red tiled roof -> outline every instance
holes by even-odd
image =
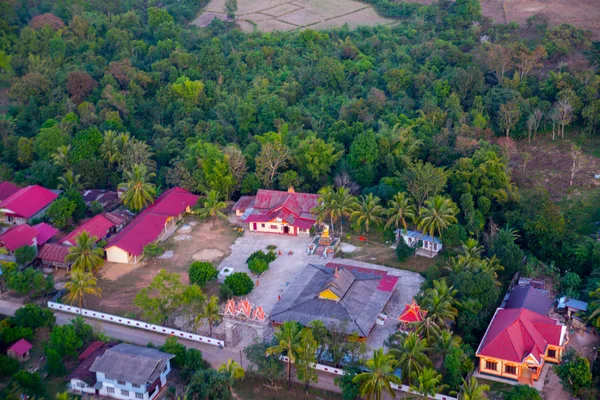
[[[25,355],[29,350],[33,347],[31,343],[24,339],[21,339],[15,343],[6,350],[9,351],[13,351],[16,355],[21,356]]]
[[[406,304],[404,310],[398,318],[399,322],[411,323],[418,322],[422,322],[427,313],[427,311],[423,310],[418,306],[413,299],[412,304]]]
[[[251,208],[256,198],[256,196],[242,196],[236,203],[232,208],[232,211],[243,210],[247,210],[245,209]]]
[[[68,243],[71,245],[76,245],[76,239],[84,230],[91,236],[95,236],[98,242],[107,236],[110,230],[115,225],[112,221],[106,218],[104,214],[98,214],[81,224],[61,240],[60,243]]]
[[[559,324],[556,320],[539,314],[524,308],[518,309],[498,309],[491,322],[477,352],[478,356],[487,356],[514,362],[522,362],[530,353],[539,362],[548,344],[562,346],[562,337],[564,326]]]
[[[55,243],[48,243],[42,246],[38,255],[38,258],[44,261],[60,263],[64,263],[66,257],[69,253],[69,247],[67,246]]]
[[[194,206],[200,196],[191,193],[181,188],[177,187],[168,190],[161,195],[155,202],[140,213],[131,223],[115,236],[106,248],[117,247],[128,252],[136,256],[142,254],[144,246],[156,240],[161,233],[169,217],[174,217],[180,215],[189,207]]]
[[[93,386],[96,382],[96,373],[89,371],[96,358],[103,355],[109,348],[114,347],[117,343],[106,343],[95,341],[77,358],[82,362],[67,376],[67,380],[77,379],[87,383],[88,385]]]
[[[316,217],[311,213],[311,209],[318,205],[319,194],[311,194],[259,189],[257,193],[256,197],[252,206],[254,210],[245,220],[245,222],[267,222],[279,218],[294,226],[307,229],[311,227],[316,221]]]
[[[27,219],[32,217],[51,203],[58,197],[58,195],[49,190],[38,185],[32,185],[21,189],[10,196],[0,203],[0,208],[8,211],[16,215]]]
[[[11,251],[13,251],[21,247],[26,246],[32,246],[34,239],[38,236],[39,232],[32,227],[26,224],[22,224],[9,229],[0,236],[0,242],[2,246]]]
[[[46,243],[50,239],[60,232],[59,230],[46,223],[40,223],[33,226],[38,232],[37,241],[37,245],[40,246]]]
[[[13,194],[20,190],[20,188],[12,183],[7,181],[5,181],[0,183],[0,201],[4,200]]]

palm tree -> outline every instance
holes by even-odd
[[[385,212],[384,208],[380,204],[380,199],[371,193],[370,194],[361,196],[361,199],[356,209],[352,212],[350,216],[352,220],[356,220],[358,224],[364,226],[366,234],[368,235],[371,224],[380,225],[383,220],[382,216]]]
[[[122,156],[119,133],[109,130],[104,132],[103,142],[100,147],[100,152],[105,160],[106,160],[108,169],[110,170],[113,164],[118,163]]]
[[[82,308],[85,295],[92,295],[100,297],[102,292],[101,288],[96,287],[97,281],[91,272],[86,272],[82,270],[76,269],[71,272],[71,280],[65,284],[65,288],[68,292],[64,299],[71,304],[78,302],[80,310]]]
[[[383,349],[379,348],[373,352],[373,357],[366,362],[366,367],[369,372],[365,372],[358,374],[353,378],[353,382],[360,385],[359,391],[361,396],[364,396],[368,400],[381,400],[384,389],[388,393],[395,398],[395,392],[390,383],[401,384],[401,379],[393,373],[399,363],[391,353],[384,354]]]
[[[212,224],[213,230],[216,226],[216,222],[218,218],[224,219],[228,218],[221,210],[225,209],[227,205],[225,202],[219,200],[220,195],[218,191],[211,190],[208,194],[208,196],[203,200],[203,204],[202,208],[198,209],[198,215],[203,219],[210,217],[212,218]]]
[[[209,328],[209,336],[212,336],[212,330],[214,323],[219,322],[221,317],[219,310],[219,306],[218,302],[219,300],[216,296],[212,296],[209,300],[205,302],[203,309],[201,313],[197,314],[195,321],[196,326],[199,326],[200,321],[205,320],[208,322]]]
[[[398,360],[399,365],[402,370],[403,378],[408,380],[409,384],[412,373],[420,373],[424,367],[431,365],[431,362],[425,353],[428,349],[428,343],[426,339],[421,339],[416,332],[410,332],[404,339],[399,348],[390,350],[390,352],[394,354]]]
[[[432,319],[438,326],[445,326],[448,321],[454,321],[458,312],[454,305],[456,302],[454,298],[457,292],[452,287],[448,287],[445,278],[434,281],[434,287],[426,290],[423,300],[423,307],[427,312],[427,317]]]
[[[148,182],[148,181],[156,175],[153,173],[148,173],[146,165],[135,164],[131,171],[125,171],[125,181],[118,186],[125,190],[122,196],[123,203],[133,211],[140,211],[148,204],[153,202],[156,194],[156,186]]]
[[[476,264],[477,268],[485,274],[495,279],[497,286],[501,286],[501,282],[497,279],[498,277],[498,272],[504,270],[504,267],[500,265],[499,259],[495,255],[490,258],[486,258],[480,261]]]
[[[278,344],[277,344],[266,349],[266,355],[278,354],[281,355],[285,354],[288,358],[287,363],[288,389],[291,385],[291,364],[295,362],[297,354],[300,352],[299,345],[301,338],[301,326],[295,321],[286,321],[283,325],[278,327],[275,332],[274,336]]]
[[[458,397],[462,400],[483,400],[488,399],[485,392],[490,390],[490,387],[487,385],[480,385],[476,377],[471,376],[468,381],[463,380],[463,383],[460,397]]]
[[[442,236],[442,231],[446,229],[451,225],[457,222],[455,215],[457,214],[458,210],[456,206],[451,200],[438,195],[431,199],[425,200],[425,206],[421,208],[418,226],[419,228],[433,237],[436,232],[441,239]],[[431,246],[431,252],[433,252],[433,246]]]
[[[425,337],[429,341],[433,337],[439,334],[440,330],[440,327],[430,315],[427,315],[422,321],[417,323],[416,331],[421,337]]]
[[[452,331],[447,329],[440,332],[434,338],[432,345],[432,352],[438,356],[437,361],[438,367],[441,362],[442,364],[442,372],[444,372],[443,367],[443,361],[445,357],[449,352],[453,348],[459,346],[461,342],[461,338],[459,336],[453,335]]]
[[[234,381],[242,379],[245,377],[245,372],[243,368],[236,362],[230,358],[228,358],[227,362],[219,367],[218,372],[223,374],[227,376],[229,383],[228,383],[230,391],[233,392],[232,388]]]
[[[80,182],[82,176],[74,173],[72,169],[67,169],[63,176],[58,177],[58,181],[59,183],[57,187],[59,189],[67,191],[72,190],[78,191],[81,190],[82,186]]]
[[[318,202],[317,206],[313,207],[311,210],[312,213],[316,215],[317,221],[321,223],[326,219],[329,218],[331,225],[331,229],[333,233],[334,229],[334,221],[336,221],[340,215],[339,214],[339,208],[337,204],[336,194],[331,186],[327,186],[320,189],[318,193],[319,195]]]
[[[71,145],[62,145],[58,147],[56,152],[51,155],[52,161],[55,165],[60,167],[65,170],[69,170],[71,167],[70,153],[71,151]]]
[[[356,197],[351,194],[350,190],[346,187],[343,186],[338,188],[335,194],[336,201],[339,212],[340,220],[340,237],[344,236],[343,235],[343,221],[344,217],[349,217],[351,213],[357,206],[357,201]]]
[[[69,253],[66,258],[68,262],[72,262],[72,268],[87,272],[96,272],[103,263],[104,252],[103,249],[95,246],[97,239],[94,235],[90,237],[87,231],[82,231],[77,237],[75,246],[69,247]]]
[[[389,209],[385,212],[389,217],[388,221],[385,226],[385,228],[389,228],[393,224],[396,230],[398,230],[401,224],[405,230],[407,227],[407,220],[412,221],[416,218],[416,210],[411,200],[405,193],[401,192],[395,195],[389,203]]]
[[[589,322],[596,318],[595,326],[600,328],[600,286],[593,291],[589,293],[590,298],[595,300],[590,301],[590,309],[593,310],[587,320]]]
[[[426,399],[430,396],[434,397],[438,393],[442,392],[447,386],[442,384],[442,375],[437,373],[437,371],[431,368],[426,368],[418,374],[414,374],[413,378],[416,377],[418,382],[418,386],[411,385],[411,390],[415,391],[422,395],[421,397]]]

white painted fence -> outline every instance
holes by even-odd
[[[317,370],[337,375],[344,375],[345,371],[342,369],[333,367],[321,364],[313,364],[313,368]],[[410,387],[406,385],[398,385],[394,383],[391,383],[391,387],[394,389],[412,394],[419,395],[419,393],[410,389]],[[457,398],[451,396],[440,394],[436,394],[434,397],[428,396],[430,399],[441,400],[457,400]],[[289,361],[288,360],[287,356],[281,356],[280,359],[285,362]]]
[[[69,313],[80,314],[86,317],[106,321],[108,322],[146,330],[164,335],[175,336],[179,338],[198,342],[216,346],[225,346],[225,342],[221,340],[175,329],[152,324],[145,322],[90,310],[89,310],[49,301],[47,304],[49,308]]]

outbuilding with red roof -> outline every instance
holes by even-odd
[[[106,239],[113,230],[114,232],[115,224],[103,214],[99,214],[82,223],[59,242],[68,246],[75,246],[77,238],[83,231],[87,232],[90,237],[96,237],[96,242]]]
[[[7,350],[7,356],[14,359],[21,361],[27,360],[29,357],[31,348],[33,347],[31,343],[24,339],[20,339],[19,341],[10,346]]]
[[[141,258],[144,246],[151,243],[164,240],[172,234],[176,224],[186,212],[190,212],[200,196],[191,193],[177,186],[166,191],[151,205],[144,210],[128,225],[112,239],[106,247],[107,261],[121,263],[137,263]]]
[[[5,214],[5,222],[14,225],[19,225],[24,224],[33,219],[42,217],[49,206],[59,195],[49,190],[38,185],[32,185],[20,189],[9,196],[0,203],[0,211]]]
[[[28,225],[24,224],[9,229],[0,235],[0,246],[6,250],[7,254],[1,255],[0,258],[6,261],[16,261],[15,252],[16,250],[22,247],[29,246],[34,248],[37,255],[37,237],[39,233],[36,229]]]

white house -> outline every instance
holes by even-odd
[[[431,257],[435,257],[443,247],[441,240],[418,231],[406,230],[399,230],[401,229],[395,231],[397,241],[402,237],[405,243],[411,247],[421,246],[417,248],[417,254],[422,256]]]
[[[161,352],[155,349],[127,344],[119,344],[114,346],[100,342],[95,342],[79,357],[81,363],[70,376],[70,391],[79,394],[89,394],[124,399],[150,400],[155,398],[167,382],[167,376],[171,370],[169,361],[174,355]]]

